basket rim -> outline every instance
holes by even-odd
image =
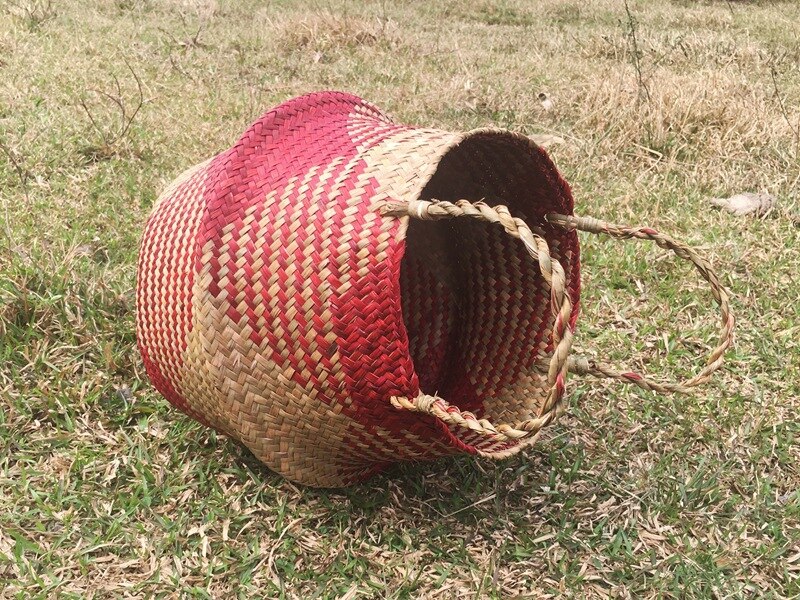
[[[544,167],[546,175],[550,175],[550,183],[561,187],[560,197],[567,200],[566,204],[558,210],[570,215],[574,214],[574,202],[570,187],[560,174],[546,151],[528,137],[520,133],[493,127],[481,127],[454,135],[453,141],[445,146],[437,158],[435,166],[419,187],[415,200],[424,200],[420,194],[436,173],[443,159],[464,144],[479,141],[483,138],[495,140],[502,139],[520,142],[521,146],[531,153],[531,157],[540,161],[539,166]],[[413,369],[410,379],[414,387],[412,395],[425,394],[420,388],[416,365],[410,353],[408,328],[402,315],[402,303],[401,268],[406,252],[408,229],[414,219],[410,216],[393,217],[400,223],[394,240],[398,250],[391,254],[391,274],[388,292],[391,296],[399,299],[397,307],[400,312],[398,330],[394,333],[399,337],[407,355],[407,361]],[[574,309],[570,326],[575,327],[580,309],[580,249],[575,231],[566,232],[553,229],[561,236],[566,236],[573,239],[575,253],[571,261],[571,278],[574,278],[575,286],[570,290]],[[446,423],[437,417],[432,417],[437,427],[453,447],[464,452],[472,454],[491,455],[475,446],[462,441]],[[536,225],[550,229],[552,228],[543,217]],[[508,450],[502,450],[497,453],[508,454]]]

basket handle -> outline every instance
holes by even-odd
[[[695,376],[680,383],[660,383],[630,371],[619,371],[601,363],[570,355],[574,331],[569,325],[573,304],[566,292],[566,277],[562,265],[551,256],[546,240],[531,229],[522,219],[513,217],[505,205],[490,206],[482,201],[473,203],[466,200],[451,202],[432,200],[414,200],[406,202],[387,202],[380,211],[384,216],[407,217],[430,220],[464,217],[501,225],[510,236],[521,240],[531,257],[536,260],[543,277],[550,287],[551,310],[555,315],[552,331],[553,352],[547,364],[548,393],[536,416],[513,424],[493,424],[486,419],[479,419],[469,411],[462,411],[442,398],[421,393],[415,398],[394,396],[389,400],[396,408],[429,414],[452,426],[464,427],[483,435],[491,436],[498,441],[525,441],[525,445],[534,441],[541,429],[561,413],[567,372],[615,379],[634,384],[644,389],[665,393],[688,393],[694,387],[705,382],[721,366],[725,352],[732,342],[734,323],[727,294],[709,263],[689,247],[651,228],[610,224],[596,219],[551,213],[546,215],[547,222],[569,231],[577,230],[625,239],[634,238],[651,240],[661,247],[671,250],[678,257],[691,262],[710,285],[713,296],[721,311],[720,340],[709,356],[706,366]],[[478,450],[478,454],[499,458],[516,453],[524,444],[518,444],[512,448],[489,452]]]
[[[555,315],[552,333],[553,353],[549,360],[547,374],[548,392],[535,417],[512,424],[493,424],[485,419],[479,419],[470,411],[462,411],[441,397],[421,394],[414,398],[402,397],[393,397],[389,399],[396,408],[433,415],[448,425],[467,428],[480,434],[492,437],[500,442],[527,439],[531,442],[536,439],[538,432],[560,413],[568,372],[569,358],[573,337],[570,319],[572,312],[572,302],[566,290],[566,275],[560,263],[552,257],[546,240],[531,229],[522,219],[512,216],[507,207],[502,205],[490,206],[481,201],[473,203],[466,200],[459,200],[455,203],[442,201],[413,200],[406,202],[388,202],[381,210],[382,215],[432,220],[465,217],[487,222],[500,224],[509,235],[520,240],[532,258],[537,262],[542,275],[550,288],[551,311]],[[496,458],[514,453],[522,447],[518,444],[512,449],[489,452],[477,451]]]
[[[677,256],[692,263],[705,281],[709,283],[713,297],[719,307],[721,316],[720,336],[717,345],[711,352],[703,369],[692,377],[679,383],[661,382],[654,381],[632,371],[620,371],[603,363],[581,358],[570,361],[569,370],[579,375],[589,374],[599,378],[610,378],[633,384],[644,389],[664,393],[690,393],[692,388],[707,381],[710,377],[722,364],[725,351],[731,346],[735,321],[730,309],[729,297],[710,264],[693,249],[682,243],[649,227],[634,227],[609,223],[592,218],[551,213],[545,216],[548,222],[569,231],[578,230],[595,234],[604,234],[614,238],[650,240],[663,248],[670,250]]]

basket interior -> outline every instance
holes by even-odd
[[[546,378],[534,365],[551,352],[551,319],[549,287],[520,241],[511,237],[499,226],[462,217],[437,221],[410,220],[400,278],[403,316],[409,339],[409,348],[422,393],[435,394],[464,410],[468,410],[496,422],[509,422],[532,417],[547,392]],[[446,154],[420,196],[424,199],[454,200],[461,199],[507,205],[513,215],[523,217],[529,225],[543,227],[552,255],[564,265],[577,314],[578,287],[577,238],[547,225],[543,215],[551,211],[572,211],[572,200],[568,188],[544,153],[523,139],[491,132],[468,138]]]

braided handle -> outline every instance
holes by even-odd
[[[490,436],[499,441],[521,440],[534,441],[542,427],[546,426],[560,413],[570,361],[569,356],[572,344],[573,332],[569,324],[572,311],[572,302],[566,290],[566,276],[563,268],[557,260],[551,257],[548,245],[544,238],[534,232],[522,219],[512,216],[505,205],[490,206],[481,201],[473,203],[466,200],[460,200],[456,202],[414,200],[407,202],[389,202],[381,210],[382,215],[430,220],[464,217],[501,225],[509,235],[520,240],[532,258],[537,262],[542,275],[550,288],[551,311],[555,315],[552,333],[553,353],[549,360],[547,371],[548,392],[535,417],[512,424],[493,424],[485,419],[479,419],[469,411],[463,411],[439,397],[421,394],[414,398],[392,397],[391,402],[396,408],[429,414],[452,426],[465,427],[483,435]],[[482,452],[477,453],[498,458],[515,453],[523,446],[518,444],[513,448],[504,451]]]
[[[587,217],[569,216],[552,213],[545,216],[547,221],[568,230],[578,230],[595,234],[602,234],[623,239],[633,238],[653,241],[660,247],[671,250],[676,256],[692,263],[703,278],[709,283],[713,297],[720,309],[721,317],[720,337],[717,345],[709,355],[706,365],[699,373],[687,380],[679,383],[656,382],[634,372],[617,370],[600,362],[581,360],[569,364],[570,371],[579,374],[588,374],[601,378],[610,378],[633,384],[644,389],[664,393],[690,393],[692,388],[707,381],[710,377],[722,364],[725,351],[731,346],[733,338],[734,318],[731,312],[728,295],[709,263],[692,249],[668,236],[648,227],[635,227],[613,224]]]
[[[689,393],[692,388],[705,382],[721,366],[725,352],[732,344],[734,324],[727,293],[709,263],[691,248],[651,228],[617,225],[590,218],[552,213],[545,216],[548,222],[569,231],[577,230],[624,239],[636,238],[650,240],[693,264],[704,279],[708,282],[721,314],[720,340],[711,353],[704,368],[694,377],[679,383],[656,382],[632,371],[620,371],[602,363],[569,355],[574,335],[569,323],[573,305],[566,291],[566,278],[562,265],[551,257],[548,246],[539,229],[532,229],[522,220],[512,216],[505,205],[490,206],[481,201],[473,203],[463,199],[455,202],[415,200],[408,202],[389,202],[380,210],[383,215],[431,220],[464,217],[502,225],[510,236],[521,240],[531,257],[536,260],[543,277],[550,286],[551,309],[555,316],[552,332],[553,354],[541,368],[547,369],[548,394],[535,417],[512,424],[493,424],[486,419],[478,419],[473,413],[461,410],[440,397],[422,394],[414,398],[392,397],[391,402],[396,408],[429,414],[452,426],[464,427],[499,441],[518,441],[513,447],[489,452],[478,450],[478,454],[499,458],[513,454],[536,439],[540,430],[561,413],[567,372],[615,379],[636,385],[644,389],[664,393]]]

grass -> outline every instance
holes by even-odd
[[[800,183],[800,43],[795,34],[800,12],[797,2],[637,1],[608,0],[413,2],[134,0],[49,2],[18,0],[0,5],[0,194],[4,219],[0,244],[0,598],[281,598],[800,597],[800,345],[798,190]],[[574,190],[578,212],[612,220],[652,225],[702,248],[732,292],[738,319],[737,342],[721,375],[694,396],[664,397],[590,380],[570,380],[570,412],[526,455],[496,464],[465,458],[403,467],[349,490],[317,490],[298,487],[267,471],[236,445],[180,415],[150,388],[135,348],[132,298],[138,237],[155,196],[180,170],[228,146],[262,110],[296,94],[323,88],[347,89],[368,98],[403,122],[459,130],[491,125],[564,139],[548,149]],[[584,237],[584,300],[578,340],[583,352],[677,378],[698,368],[697,354],[713,344],[715,319],[704,288],[691,271],[651,247]],[[777,196],[779,208],[764,220],[741,219],[709,208],[707,198],[761,189]],[[547,92],[554,106],[546,112],[536,97]]]

